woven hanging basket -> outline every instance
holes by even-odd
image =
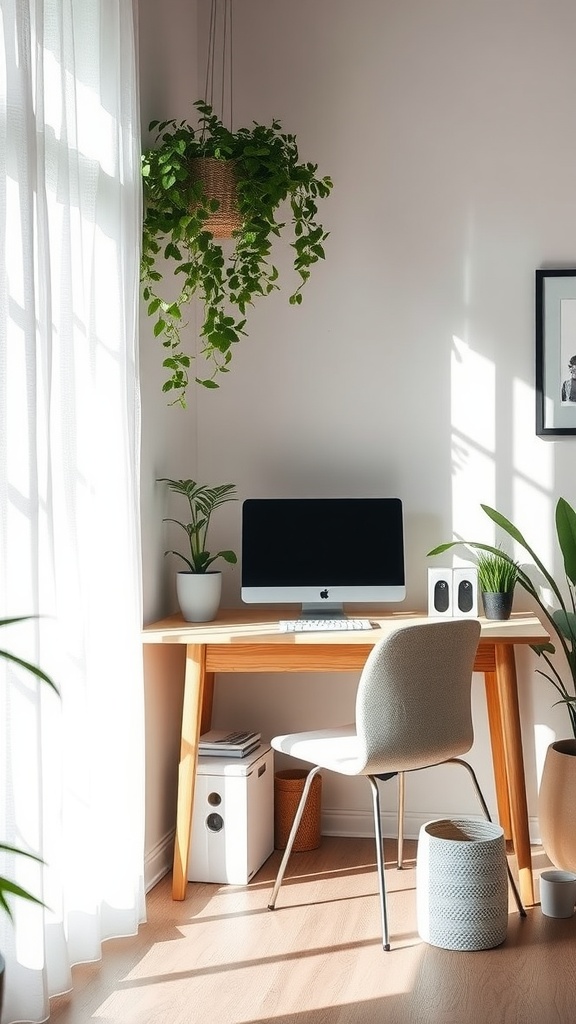
[[[219,160],[215,158],[206,158],[198,157],[191,160],[190,165],[191,178],[193,182],[202,181],[205,196],[209,199],[214,199],[218,201],[219,207],[215,213],[211,214],[205,224],[205,229],[211,232],[215,238],[228,238],[232,237],[233,232],[240,229],[242,225],[242,221],[238,208],[238,203],[235,164],[235,160]]]
[[[276,772],[274,779],[274,849],[285,849],[296,812],[303,790],[308,771],[296,769]],[[320,846],[321,838],[321,775],[316,775],[312,782],[307,801],[292,849],[295,852],[314,850]]]

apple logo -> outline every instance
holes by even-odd
[[[325,589],[320,592],[320,598],[323,599],[328,599],[329,595],[329,593],[328,589]]]

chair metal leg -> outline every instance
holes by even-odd
[[[268,906],[268,909],[274,910],[277,896],[281,885],[292,849],[309,794],[312,782],[317,773],[321,770],[321,766],[317,766],[311,769],[306,779],[302,794],[297,808],[284,853],[280,865]]]
[[[471,765],[465,760],[458,758],[451,758],[446,763],[452,763],[461,765],[467,770],[472,780],[477,795],[485,816],[488,821],[492,821],[487,805],[481,790],[475,773]],[[510,885],[512,889],[518,911],[522,917],[526,917],[526,911],[523,905],[515,882],[506,857],[506,866]]]
[[[380,814],[380,806],[378,785],[374,776],[368,775],[367,777],[370,783],[372,792],[376,849],[377,866],[379,879],[380,901],[383,942],[383,948],[386,952],[390,950],[386,895],[384,864],[383,853],[383,843]]]
[[[404,822],[405,788],[405,772],[399,772],[397,777],[398,783],[397,842],[397,869],[403,869],[403,863]]]

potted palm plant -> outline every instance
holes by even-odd
[[[12,897],[23,899],[43,906],[42,901],[7,877],[0,875],[0,911],[12,919],[12,912],[9,900]],[[0,658],[23,668],[47,684],[58,693],[57,688],[52,679],[39,668],[4,649],[0,649]],[[20,857],[26,857],[41,863],[40,858],[30,852],[0,841],[0,851]],[[2,1011],[4,984],[5,960],[0,952],[0,1017]],[[29,620],[31,616],[23,616],[0,620],[0,627],[6,627],[16,623]]]
[[[547,666],[536,671],[552,684],[558,695],[557,704],[565,705],[572,735],[552,742],[547,751],[540,785],[538,807],[541,841],[550,860],[559,868],[576,872],[576,832],[574,828],[574,809],[576,801],[576,512],[564,498],[559,498],[555,510],[555,527],[557,540],[563,560],[565,581],[560,585],[517,528],[507,518],[487,505],[480,505],[487,516],[530,556],[552,598],[552,605],[542,596],[540,584],[534,582],[522,566],[516,565],[517,581],[535,601],[549,626],[557,638],[564,665],[559,667],[554,658],[556,646],[551,643],[531,647]],[[480,551],[498,553],[512,564],[512,558],[498,549],[480,542],[457,542],[440,545],[430,555],[438,554],[459,543],[464,543]]]
[[[226,127],[207,102],[197,100],[198,126],[193,126],[186,121],[152,121],[149,129],[156,133],[153,145],[141,157],[145,201],[141,265],[142,294],[148,313],[154,320],[154,333],[167,351],[163,364],[169,374],[162,387],[174,404],[185,406],[192,355],[184,347],[182,333],[190,300],[196,295],[203,303],[204,317],[201,329],[202,353],[209,365],[208,376],[194,375],[195,382],[209,388],[218,387],[217,376],[229,370],[233,347],[246,332],[247,311],[257,297],[267,295],[278,288],[278,270],[270,261],[273,240],[286,228],[283,209],[287,202],[292,230],[293,266],[299,282],[288,301],[295,306],[302,302],[302,290],[315,263],[325,258],[324,245],[327,234],[317,219],[318,201],[327,197],[334,185],[329,177],[318,177],[316,164],[300,161],[295,135],[284,133],[278,120],[267,126],[256,123],[234,131]],[[173,298],[174,280],[164,290],[162,276],[170,266],[180,289]],[[222,181],[225,173],[235,192],[230,199]],[[222,234],[232,238],[231,242],[222,241]]]
[[[207,536],[213,512],[227,502],[236,500],[236,485],[229,483],[211,487],[189,479],[179,479],[159,478],[157,482],[166,483],[169,490],[185,498],[188,504],[189,516],[185,522],[172,518],[165,518],[163,522],[173,522],[183,530],[187,538],[186,553],[170,549],[164,555],[172,554],[183,561],[188,569],[177,572],[176,583],[177,595],[180,609],[185,620],[201,622],[213,619],[220,605],[222,581],[222,572],[209,568],[220,557],[230,564],[236,564],[237,556],[232,550],[221,550],[213,554],[207,548]]]

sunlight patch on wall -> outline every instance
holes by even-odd
[[[539,788],[548,746],[557,739],[555,731],[544,724],[535,724],[534,729],[534,740],[537,784]]]
[[[451,363],[451,421],[454,429],[477,444],[493,453],[495,442],[495,370],[494,363],[472,349],[469,344],[454,336]]]
[[[523,534],[526,540],[549,569],[553,569],[556,546],[554,515],[554,446],[544,442],[536,436],[535,429],[526,435],[525,422],[534,423],[534,393],[532,385],[516,378],[513,385],[513,419],[512,426],[513,448],[513,510],[511,518]],[[525,563],[528,555],[517,545],[513,556]]]
[[[492,540],[492,526],[480,507],[481,502],[491,504],[495,493],[495,364],[481,355],[460,338],[453,336],[451,368],[451,417],[453,445],[453,528],[455,536],[471,540]]]

